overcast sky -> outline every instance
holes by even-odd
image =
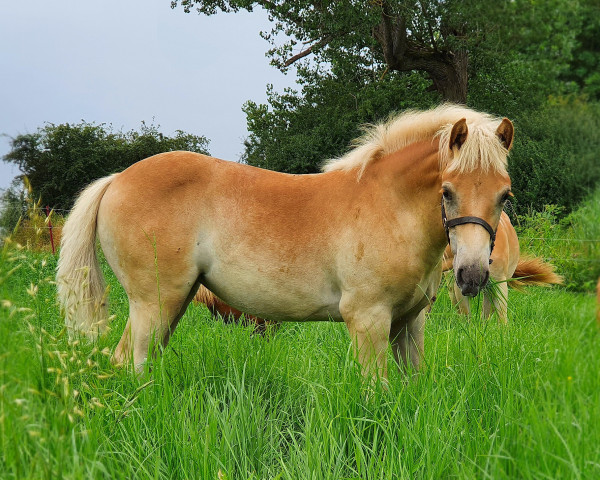
[[[220,14],[209,17],[170,9],[170,0],[105,0],[92,2],[79,0],[0,0],[0,133],[13,137],[22,133],[33,133],[46,122],[57,123],[86,121],[100,123],[112,123],[115,129],[138,129],[142,120],[160,125],[162,133],[170,135],[177,129],[208,137],[210,154],[228,160],[237,160],[243,150],[243,140],[247,135],[245,115],[241,109],[246,100],[266,102],[266,84],[272,83],[278,91],[295,84],[293,74],[284,75],[270,65],[265,53],[270,46],[258,34],[270,28],[266,13],[259,11],[252,13]],[[0,161],[0,188],[6,188],[19,171],[10,165]],[[0,140],[0,157],[9,152],[9,138],[2,136]]]

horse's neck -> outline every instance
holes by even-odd
[[[382,182],[390,192],[394,208],[418,219],[420,225],[426,230],[435,250],[440,250],[440,256],[446,244],[446,238],[442,223],[440,202],[441,198],[441,175],[437,142],[426,141],[413,144],[403,149],[383,157],[373,162],[365,171],[365,176],[371,176],[375,183]]]

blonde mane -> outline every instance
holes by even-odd
[[[452,104],[444,104],[433,109],[425,111],[411,110],[391,118],[387,121],[379,124],[367,126],[364,135],[353,142],[354,148],[343,156],[326,162],[321,171],[328,172],[338,170],[348,171],[357,169],[359,179],[365,169],[373,160],[401,149],[413,143],[429,139],[439,138],[440,168],[444,170],[472,171],[476,169],[506,171],[508,149],[503,146],[496,135],[496,131],[502,119],[461,106]],[[468,135],[466,141],[458,151],[449,149],[450,136],[453,125],[463,118],[467,119]]]

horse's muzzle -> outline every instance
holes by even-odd
[[[489,270],[487,266],[475,265],[470,265],[468,266],[460,267],[456,272],[456,281],[463,295],[469,297],[475,297],[487,283],[489,278]]]

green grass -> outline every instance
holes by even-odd
[[[251,329],[212,320],[204,307],[190,306],[165,353],[153,363],[153,372],[138,377],[110,365],[109,356],[122,333],[127,313],[126,295],[105,267],[111,287],[111,313],[115,315],[110,333],[94,345],[83,340],[72,345],[65,334],[55,301],[54,272],[56,260],[50,255],[5,251],[0,262],[0,407],[0,478],[32,478],[299,479],[576,478],[600,479],[600,335],[594,319],[594,297],[555,289],[529,289],[527,294],[509,291],[509,327],[462,317],[453,312],[446,292],[441,292],[427,322],[425,363],[422,373],[408,383],[397,371],[391,374],[389,390],[364,385],[350,354],[349,338],[343,324],[286,324],[269,339],[251,335]]]

